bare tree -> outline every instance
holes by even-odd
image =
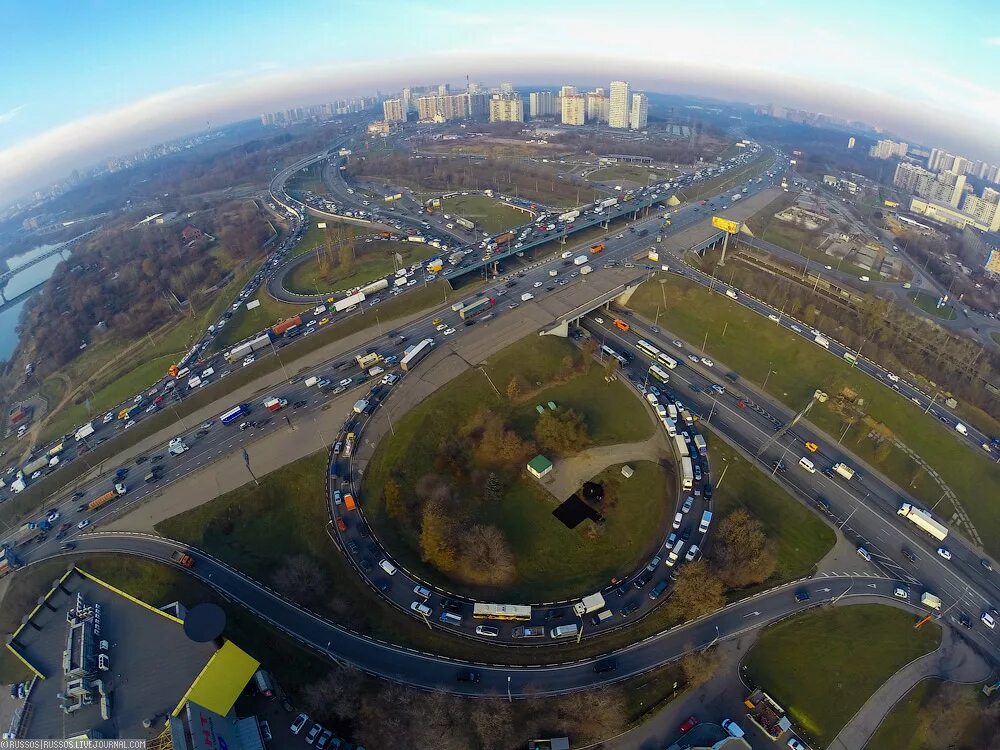
[[[327,579],[314,558],[303,554],[286,558],[272,576],[272,580],[276,589],[285,596],[299,603],[304,604],[310,603],[327,593]]]

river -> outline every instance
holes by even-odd
[[[48,279],[62,260],[65,253],[60,253],[52,256],[14,275],[3,288],[4,298],[10,299]],[[17,347],[18,341],[16,327],[22,311],[29,299],[26,299],[0,312],[0,361],[9,359]],[[19,255],[13,256],[7,259],[7,267],[14,269],[40,255],[44,254],[52,249],[55,245],[42,245]],[[5,270],[0,264],[0,270]]]

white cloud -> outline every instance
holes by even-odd
[[[5,112],[0,113],[0,125],[5,124],[13,120],[26,106],[22,104],[11,109]]]
[[[986,44],[994,46],[1000,46],[1000,36],[994,36],[996,37],[991,37],[984,40]]]

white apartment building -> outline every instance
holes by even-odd
[[[611,128],[628,128],[631,102],[630,83],[622,81],[611,81],[608,124]]]
[[[551,116],[555,114],[554,105],[554,98],[553,92],[543,91],[541,92],[531,92],[529,95],[529,116],[533,118],[540,117]]]
[[[407,110],[401,97],[394,99],[388,99],[383,102],[384,121],[388,122],[405,122]]]
[[[564,125],[584,125],[586,121],[586,100],[584,96],[580,94],[564,94],[560,96],[561,102],[561,120]]]
[[[603,88],[598,88],[586,94],[586,118],[588,122],[607,124],[609,118],[610,100],[605,93]]]
[[[496,94],[490,99],[489,106],[489,122],[524,122],[524,113],[523,100],[517,94]]]
[[[631,102],[631,109],[629,117],[629,128],[636,130],[642,130],[647,126],[648,112],[648,97],[644,93],[638,92],[632,95]]]

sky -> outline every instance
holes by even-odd
[[[111,156],[202,129],[294,105],[320,103],[344,96],[389,92],[411,84],[447,82],[460,86],[467,76],[486,83],[606,85],[612,79],[630,80],[635,88],[806,108],[863,120],[914,141],[958,151],[968,157],[1000,162],[1000,4],[995,0],[964,0],[960,3],[841,0],[821,3],[781,0],[630,0],[626,3],[506,0],[502,3],[416,0],[188,1],[155,4],[118,0],[69,0],[27,3],[3,2],[4,28],[0,67],[0,204]]]

